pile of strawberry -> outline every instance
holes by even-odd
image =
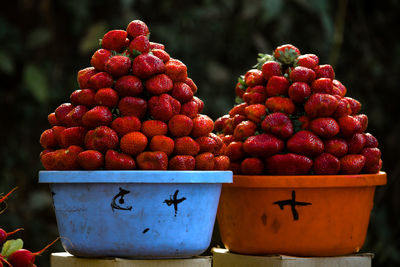
[[[106,33],[101,41],[101,48],[94,53],[90,62],[92,66],[79,71],[77,77],[79,88],[70,95],[70,103],[65,103],[56,108],[48,117],[51,128],[44,131],[40,138],[40,143],[44,149],[41,154],[41,161],[46,170],[76,170],[80,169],[91,170],[101,169],[116,170],[129,170],[133,169],[148,170],[226,170],[229,166],[229,158],[220,153],[224,147],[223,141],[213,133],[214,123],[208,116],[200,114],[204,105],[202,101],[194,95],[198,88],[188,76],[187,67],[181,61],[171,58],[162,44],[149,41],[149,29],[145,23],[135,19],[128,25],[126,30],[112,30]]]
[[[235,89],[238,104],[232,108],[228,114],[216,120],[215,129],[226,144],[226,154],[231,160],[230,168],[237,174],[305,175],[309,174],[324,175],[370,173],[377,173],[381,170],[382,162],[377,139],[366,131],[368,123],[367,115],[359,114],[361,107],[360,102],[346,95],[347,89],[341,82],[335,79],[335,74],[331,65],[319,65],[319,58],[313,54],[301,55],[299,49],[292,45],[286,44],[276,48],[272,55],[260,54],[257,65],[243,76],[240,77]]]

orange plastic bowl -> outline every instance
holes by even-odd
[[[217,216],[222,240],[226,248],[233,252],[252,255],[281,254],[297,256],[334,256],[350,254],[359,251],[365,240],[376,186],[386,184],[386,172],[374,174],[310,176],[253,176],[237,175],[233,177],[233,184],[224,184],[222,190]]]

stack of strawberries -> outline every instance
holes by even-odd
[[[260,54],[257,65],[243,76],[240,77],[235,89],[238,104],[230,110],[229,114],[221,117],[215,123],[215,129],[226,145],[226,154],[231,160],[230,168],[237,174],[305,175],[310,174],[323,175],[373,173],[378,173],[383,165],[377,139],[366,131],[368,123],[367,115],[359,114],[361,107],[360,102],[346,95],[347,89],[340,81],[336,80],[333,68],[329,65],[319,65],[319,58],[313,54],[301,55],[299,49],[292,45],[288,44],[277,47],[272,55]]]
[[[90,62],[92,66],[78,71],[78,78],[79,89],[70,94],[70,103],[65,103],[56,108],[48,117],[51,128],[44,131],[39,140],[44,150],[40,155],[43,166],[48,170],[76,170],[80,169],[91,170],[101,169],[116,170],[130,170],[134,169],[147,170],[224,170],[229,168],[229,158],[221,154],[225,146],[222,140],[213,133],[214,123],[208,116],[199,114],[203,108],[203,102],[195,96],[197,87],[187,74],[187,68],[181,61],[171,58],[162,44],[149,41],[149,30],[146,24],[138,20],[130,22],[126,30],[112,30],[106,33],[101,41],[101,48],[94,53]]]

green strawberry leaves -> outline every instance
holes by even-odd
[[[257,68],[257,69],[261,70],[263,64],[268,61],[273,61],[274,59],[274,57],[272,55],[259,53],[258,55],[259,57],[257,59],[258,63],[257,64],[253,66],[253,68]]]

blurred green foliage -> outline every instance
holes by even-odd
[[[336,78],[347,86],[349,96],[356,98],[363,104],[362,112],[369,116],[369,131],[379,139],[384,163],[384,169],[388,174],[388,185],[377,190],[374,210],[372,214],[367,240],[363,250],[376,253],[373,266],[400,266],[400,186],[399,181],[400,167],[398,163],[400,128],[398,107],[400,67],[400,43],[396,32],[400,2],[393,0],[386,1],[270,0],[249,0],[245,1],[225,0],[178,1],[130,0],[67,0],[19,0],[3,2],[0,11],[0,104],[2,119],[0,138],[3,142],[0,151],[0,192],[6,192],[17,185],[20,189],[8,200],[8,210],[0,216],[0,226],[9,230],[22,226],[26,230],[18,236],[24,239],[26,249],[38,250],[58,235],[48,187],[37,183],[38,171],[42,169],[39,160],[40,146],[38,140],[42,131],[49,127],[47,116],[60,104],[68,101],[69,94],[77,88],[76,75],[77,71],[88,66],[91,55],[98,47],[98,41],[106,31],[113,29],[124,29],[131,20],[140,19],[146,22],[150,28],[152,41],[164,43],[171,56],[185,62],[190,76],[197,83],[199,90],[197,94],[206,104],[203,112],[214,119],[226,113],[234,103],[234,88],[238,76],[243,74],[255,64],[258,52],[269,53],[277,46],[284,43],[293,43],[304,53],[313,53],[319,55],[321,64],[332,64],[336,72]],[[38,266],[49,266],[48,254],[38,259]],[[222,245],[216,230],[212,246]],[[63,250],[59,244],[49,251]]]

